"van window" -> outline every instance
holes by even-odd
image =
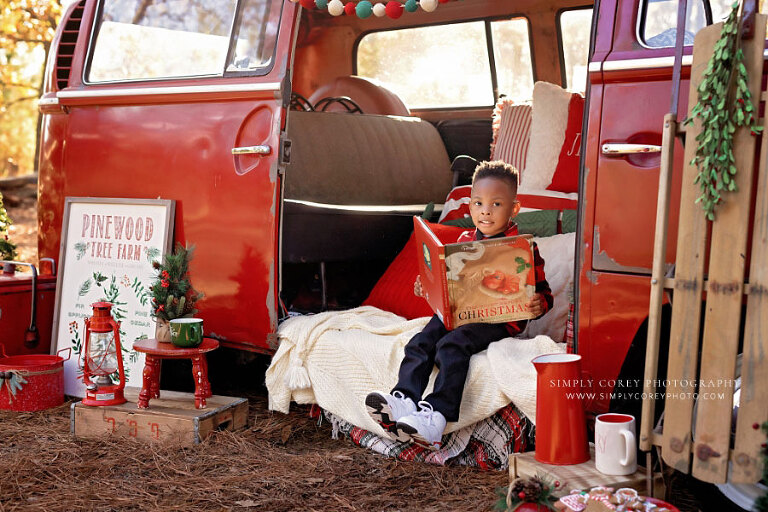
[[[251,70],[268,65],[272,59],[278,22],[269,19],[271,0],[248,0],[240,2],[242,15],[237,18],[247,21],[244,28],[234,27],[235,38],[230,66],[227,62],[238,0],[168,0],[163,2],[140,0],[103,0],[99,12],[99,21],[87,78],[91,82],[121,81],[213,75],[222,75],[225,70]]]
[[[641,11],[638,34],[642,43],[649,47],[655,48],[674,47],[677,21],[678,0],[644,0],[641,4]],[[723,20],[730,13],[732,0],[688,0],[685,36],[685,45],[692,45],[695,33],[711,23],[716,23]],[[711,19],[708,21],[707,5],[711,6]]]
[[[509,20],[480,21],[375,32],[364,35],[360,40],[357,51],[357,74],[381,82],[401,96],[409,108],[450,108],[492,106],[499,94],[528,100],[532,95],[533,80],[528,23],[523,17]],[[496,66],[492,69],[488,51],[488,33],[494,44],[493,49]],[[494,79],[498,80],[499,91],[494,91]]]
[[[569,91],[584,93],[586,89],[587,71],[591,27],[592,23],[593,9],[576,9],[561,12],[559,16],[559,26],[561,50],[563,58],[565,86]]]

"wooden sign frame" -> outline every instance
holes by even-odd
[[[141,387],[143,356],[131,348],[135,340],[154,337],[155,323],[151,315],[151,295],[149,287],[154,279],[152,262],[161,260],[172,248],[175,201],[158,199],[66,197],[62,227],[51,348],[52,354],[66,348],[72,348],[72,356],[64,365],[65,395],[84,397],[81,351],[84,343],[84,318],[92,315],[92,302],[104,300],[113,303],[113,317],[120,322],[120,334],[127,385]]]

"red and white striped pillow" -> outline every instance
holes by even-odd
[[[493,141],[491,147],[491,159],[503,161],[514,166],[521,174],[525,168],[530,138],[530,132],[532,120],[532,107],[528,104],[515,104],[512,100],[502,99],[496,106],[493,116]]]

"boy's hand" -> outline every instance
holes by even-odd
[[[536,293],[527,304],[528,309],[534,314],[534,319],[542,315],[544,311],[543,310],[543,304],[542,306],[543,301],[542,297],[540,293]]]
[[[423,290],[422,285],[420,279],[420,275],[417,275],[416,279],[414,283],[414,294],[418,297],[423,297]]]

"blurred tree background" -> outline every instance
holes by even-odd
[[[69,4],[66,0],[5,0],[0,0],[0,129],[0,178],[35,173],[36,160],[35,156],[39,117],[37,107],[37,99],[41,96],[44,65],[55,30],[62,13],[62,3]]]

